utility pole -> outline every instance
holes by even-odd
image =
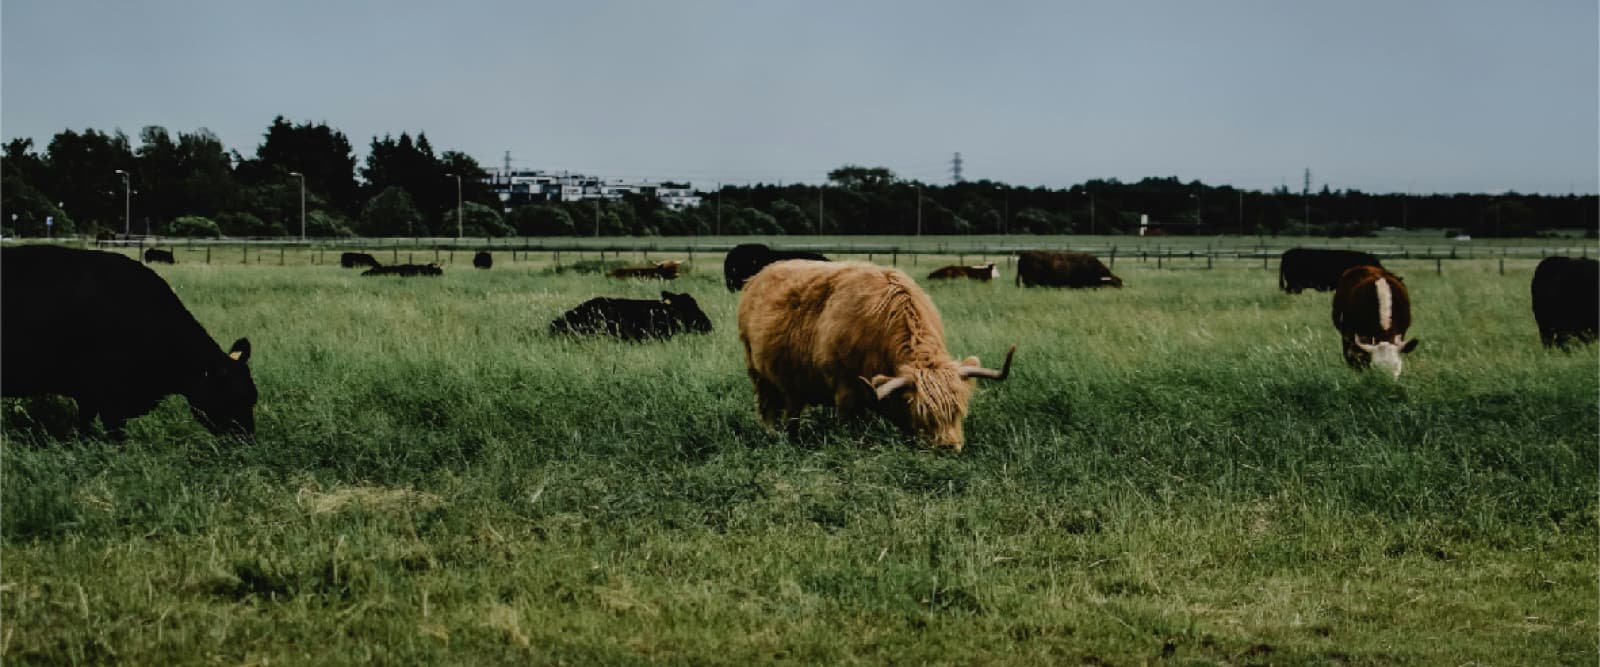
[[[596,198],[594,203],[595,231],[595,237],[599,239],[600,233],[600,203],[598,198]]]
[[[1243,190],[1238,191],[1239,235],[1242,237],[1244,233]]]
[[[306,242],[306,226],[305,203],[305,178],[303,173],[299,172],[290,172],[291,176],[298,177],[300,188],[300,213],[301,241]]]
[[[131,236],[131,202],[129,172],[118,168],[114,173],[120,174],[124,180],[125,190],[125,228],[124,237]]]
[[[720,236],[720,214],[721,210],[720,205],[720,198],[722,187],[721,182],[717,183],[715,218],[715,235]]]
[[[817,226],[817,233],[820,237],[822,233],[824,217],[824,193],[825,183],[819,187],[819,214]]]
[[[1090,234],[1094,236],[1095,220],[1095,198],[1094,193],[1090,192],[1089,194],[1090,198]]]
[[[916,234],[919,238],[922,233],[922,199],[920,193],[920,185],[914,186],[916,194],[916,209],[917,213],[916,224]]]

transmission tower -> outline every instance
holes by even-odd
[[[1304,207],[1305,211],[1303,221],[1306,225],[1310,223],[1309,200],[1309,194],[1311,183],[1311,171],[1308,166],[1304,171],[1303,192]]]
[[[963,182],[962,169],[962,165],[963,161],[960,153],[956,152],[951,162],[951,169],[953,181],[957,183]]]
[[[509,150],[504,151],[504,172],[509,179],[511,171],[511,155]]]

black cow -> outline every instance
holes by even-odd
[[[786,251],[774,250],[763,244],[742,244],[735,247],[726,255],[724,265],[726,287],[730,291],[739,291],[747,281],[767,265],[777,261],[795,259],[822,261],[828,261],[827,257],[817,253],[798,251]]]
[[[494,263],[491,254],[487,251],[479,251],[474,255],[473,262],[474,267],[480,269],[490,269]]]
[[[404,264],[381,266],[376,266],[363,272],[361,276],[399,276],[404,277],[427,276],[440,276],[444,273],[438,265],[430,263],[425,265],[415,264]]]
[[[381,266],[377,259],[370,254],[366,253],[350,252],[345,252],[341,254],[340,263],[343,268],[374,267]]]
[[[1376,256],[1366,252],[1334,249],[1292,248],[1281,254],[1279,280],[1280,288],[1287,293],[1296,294],[1308,288],[1320,291],[1336,290],[1343,272],[1352,267],[1365,265],[1383,268]]]
[[[1096,257],[1088,253],[1064,251],[1025,251],[1018,254],[1016,285],[1027,287],[1037,286],[1054,287],[1087,288],[1112,287],[1121,288],[1123,284],[1120,278],[1116,276]]]
[[[144,251],[143,258],[145,263],[156,263],[175,264],[175,259],[171,251],[154,248],[149,248]]]
[[[78,406],[80,430],[86,430],[97,415],[113,438],[122,439],[126,422],[149,412],[170,394],[183,394],[200,423],[216,434],[253,434],[257,391],[249,369],[250,343],[240,337],[225,354],[156,272],[123,255],[54,246],[25,246],[0,249],[0,387],[8,398],[55,394],[73,398]]]
[[[1600,330],[1600,263],[1593,259],[1555,256],[1542,260],[1536,269],[1531,285],[1532,306],[1543,345],[1565,347],[1574,339],[1582,343],[1594,342]]]
[[[631,341],[651,339],[667,339],[679,332],[708,333],[713,329],[709,319],[690,295],[661,291],[661,300],[639,300],[598,297],[587,301],[550,323],[550,335],[608,335]]]

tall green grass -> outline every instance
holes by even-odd
[[[440,279],[373,279],[331,267],[185,263],[159,269],[217,340],[251,337],[260,441],[252,447],[210,438],[176,397],[131,426],[127,443],[53,439],[18,425],[36,403],[8,403],[0,489],[2,657],[22,663],[591,663],[1104,662],[1593,664],[1596,627],[1597,361],[1595,347],[1565,353],[1541,349],[1528,305],[1532,260],[1452,262],[1387,262],[1407,279],[1420,344],[1398,382],[1343,367],[1326,294],[1281,295],[1274,274],[1253,265],[1117,262],[1126,290],[1022,290],[999,283],[924,284],[943,313],[951,352],[996,361],[1009,344],[1019,347],[1012,379],[979,390],[959,456],[919,449],[881,423],[847,424],[814,410],[793,441],[760,429],[734,326],[737,297],[721,288],[720,256],[700,260],[669,289],[693,293],[718,330],[653,344],[547,338],[546,324],[591,295],[654,298],[663,286],[502,261],[490,272],[452,268]]]

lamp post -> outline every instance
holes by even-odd
[[[461,175],[454,173],[446,174],[447,177],[452,177],[456,178],[458,199],[457,213],[458,223],[458,233],[457,238],[458,242],[462,240],[463,236],[462,209],[462,194]]]
[[[128,172],[122,169],[118,169],[113,172],[121,175],[124,181],[125,191],[125,226],[124,237],[131,236],[131,194],[129,176]]]
[[[300,186],[300,222],[301,232],[300,236],[303,243],[306,241],[306,224],[305,201],[305,178],[302,172],[290,172],[290,176],[298,177]]]
[[[916,197],[916,233],[917,237],[920,237],[922,233],[922,198],[920,192],[920,185],[914,186]]]

